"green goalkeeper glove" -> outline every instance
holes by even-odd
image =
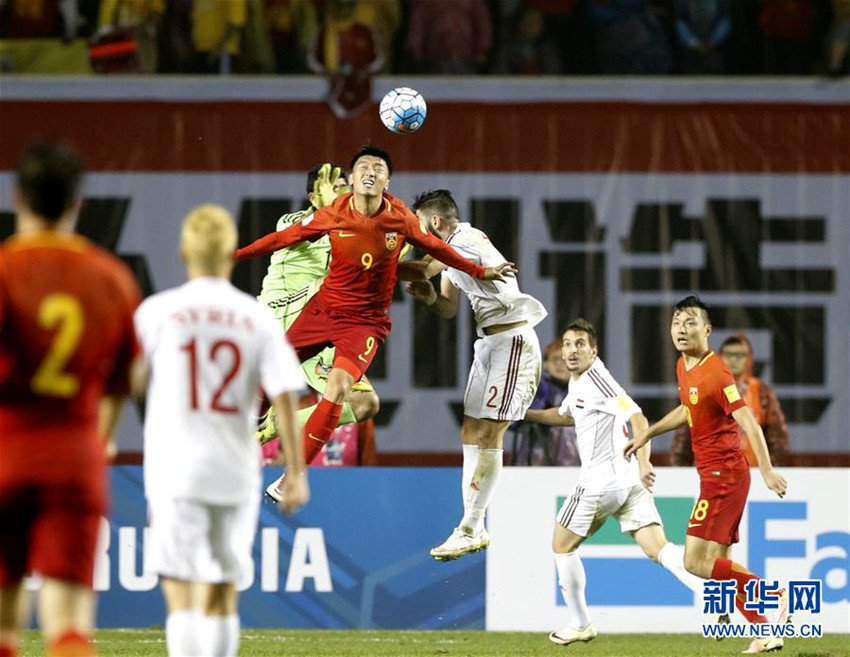
[[[330,205],[336,198],[349,191],[348,185],[338,186],[342,172],[339,167],[334,167],[329,163],[324,163],[319,170],[317,178],[313,186],[313,204],[317,209]]]

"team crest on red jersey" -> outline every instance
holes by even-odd
[[[391,251],[396,249],[398,245],[398,236],[397,232],[389,232],[385,234],[385,242],[387,250]]]
[[[691,405],[697,405],[699,400],[698,387],[689,387],[689,398]]]

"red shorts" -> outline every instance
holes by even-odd
[[[734,473],[724,472],[718,475],[719,471],[701,473],[700,497],[694,506],[688,524],[687,534],[693,536],[725,545],[730,545],[739,541],[738,528],[744,512],[750,485],[750,472],[748,467]]]
[[[19,582],[27,573],[35,572],[46,578],[52,578],[91,587],[93,583],[95,552],[102,514],[97,507],[77,496],[66,486],[34,486],[0,489],[0,526],[2,533],[0,544],[0,587]]]
[[[378,348],[384,342],[390,331],[390,320],[372,323],[362,318],[342,313],[326,306],[317,296],[311,298],[285,335],[302,362],[314,356],[328,346],[334,346],[336,350],[334,365],[347,370],[357,381],[365,374],[374,358]]]

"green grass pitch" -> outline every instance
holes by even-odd
[[[738,655],[749,643],[742,639],[727,639],[721,642],[684,634],[602,635],[590,643],[561,647],[551,644],[545,634],[471,631],[308,631],[243,629],[239,654],[243,657],[406,657],[426,656],[445,657],[521,657],[566,655],[588,657],[675,657],[693,655],[709,655],[716,657]],[[146,630],[105,630],[97,632],[98,652],[101,657],[166,656],[164,633],[161,629]],[[829,657],[850,656],[850,635],[830,635],[819,639],[788,639],[781,657]],[[40,657],[44,654],[39,635],[29,631],[25,637],[22,655]]]

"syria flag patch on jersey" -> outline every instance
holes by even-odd
[[[385,234],[385,242],[387,250],[391,251],[396,249],[398,245],[398,236],[397,232],[390,232]]]

